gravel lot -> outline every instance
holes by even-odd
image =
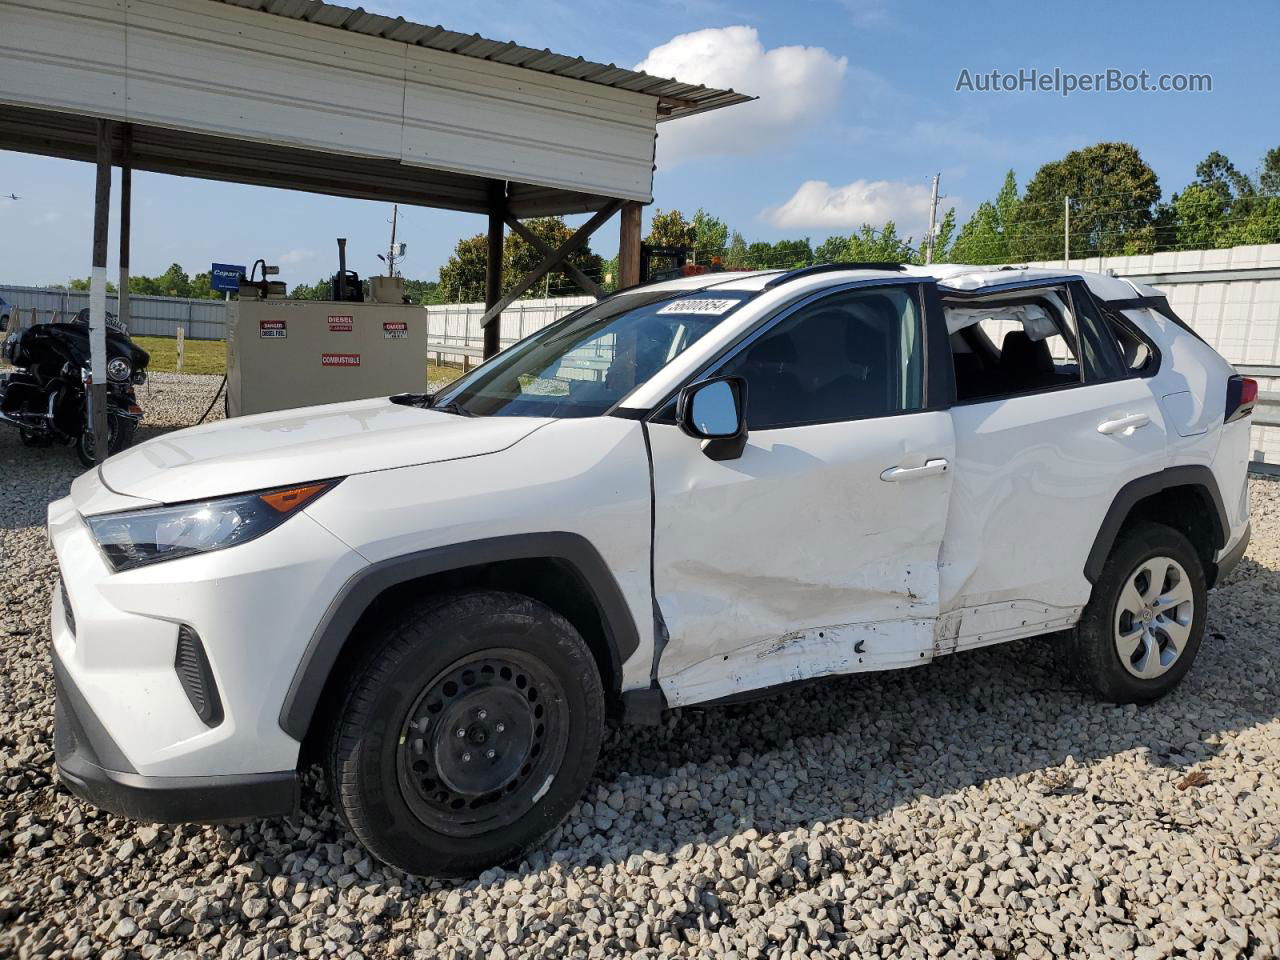
[[[1205,645],[1187,682],[1166,701],[1141,709],[1098,705],[1060,678],[1051,638],[962,654],[913,671],[839,679],[751,706],[675,712],[660,729],[611,731],[589,796],[542,851],[512,871],[492,871],[464,885],[421,882],[373,864],[331,814],[314,776],[296,819],[234,827],[151,827],[100,814],[70,797],[54,780],[47,611],[56,572],[43,530],[45,502],[64,493],[78,468],[70,449],[24,450],[11,430],[0,430],[0,745],[0,956],[142,957],[415,956],[455,958],[650,956],[706,957],[905,956],[1280,957],[1280,482],[1253,481],[1254,540],[1246,561],[1212,597]],[[218,378],[155,375],[147,398],[147,434],[195,419],[211,398]]]

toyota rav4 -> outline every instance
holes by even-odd
[[[625,290],[558,320],[439,391],[261,414],[164,435],[110,458],[48,509],[62,579],[51,613],[57,691],[56,756],[61,779],[76,794],[118,814],[158,821],[221,821],[289,814],[298,803],[300,771],[319,758],[335,805],[358,839],[383,861],[420,874],[463,875],[520,857],[565,818],[590,779],[607,717],[654,723],[663,709],[728,700],[830,675],[921,666],[958,651],[1048,633],[1082,684],[1110,702],[1144,703],[1169,692],[1191,667],[1204,633],[1207,591],[1239,560],[1249,539],[1246,464],[1255,388],[1182,323],[1157,291],[1109,276],[1019,268],[837,264],[791,271],[707,274]]]

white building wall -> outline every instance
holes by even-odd
[[[363,157],[397,159],[406,164],[645,202],[651,200],[657,101],[656,97],[448,53],[204,0],[0,0],[0,102],[85,114],[167,128]]]

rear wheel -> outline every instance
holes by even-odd
[[[536,601],[516,594],[482,592],[421,603],[369,635],[373,650],[354,673],[334,726],[329,759],[329,775],[336,804],[356,837],[382,861],[412,873],[448,877],[466,875],[519,858],[557,826],[575,803],[590,778],[599,749],[604,712],[603,693],[596,665],[582,638],[563,617]]]
[[[1182,679],[1195,659],[1203,634],[1207,592],[1202,560],[1184,534],[1154,522],[1134,526],[1117,542],[1094,587],[1093,596],[1072,636],[1072,660],[1077,677],[1104,699],[1121,703],[1145,703],[1164,695]]]

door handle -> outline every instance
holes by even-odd
[[[923,465],[915,467],[902,467],[896,466],[888,468],[880,474],[880,479],[887,482],[915,479],[942,474],[949,470],[949,463],[944,457],[927,460]]]
[[[1100,434],[1109,435],[1119,434],[1130,435],[1133,431],[1150,423],[1150,417],[1145,414],[1132,414],[1105,421],[1098,425],[1097,430]]]

